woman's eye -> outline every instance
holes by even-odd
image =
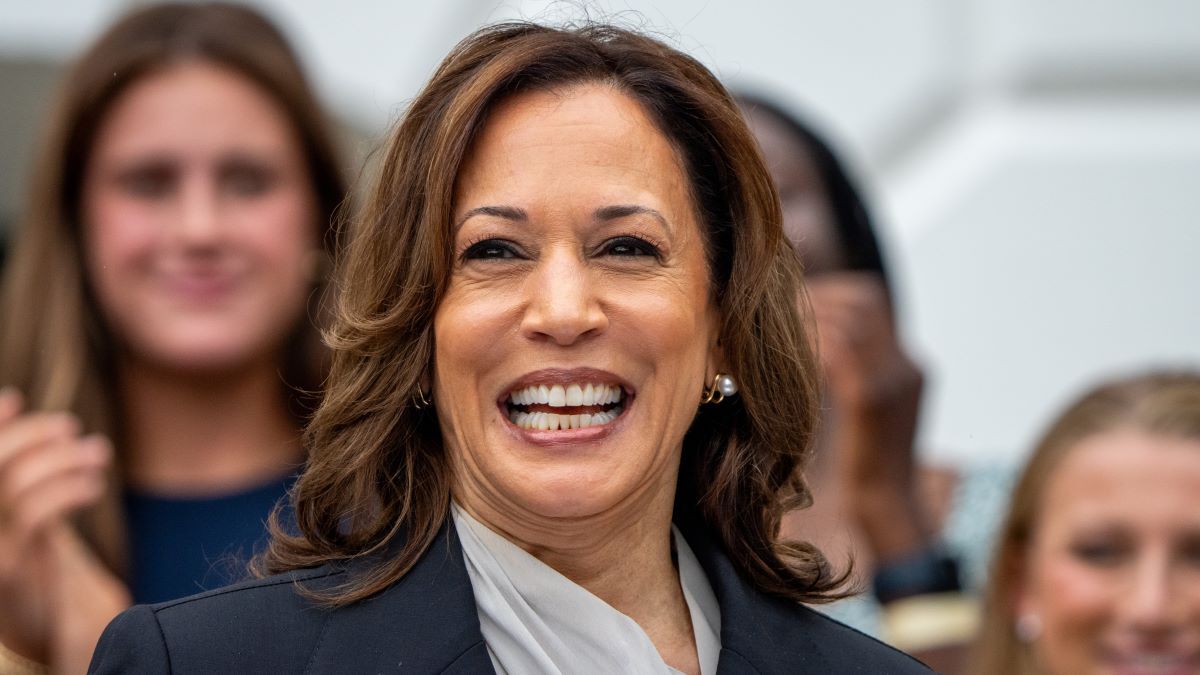
[[[151,167],[131,171],[121,176],[120,183],[129,194],[142,199],[156,199],[167,195],[173,187],[175,175],[169,168]]]
[[[1193,538],[1184,542],[1181,548],[1181,556],[1185,563],[1193,567],[1200,568],[1200,538]]]
[[[519,257],[514,245],[510,242],[497,239],[489,239],[474,244],[468,247],[463,255],[463,260],[511,259]]]
[[[602,248],[602,254],[626,257],[635,256],[644,256],[659,257],[660,251],[652,244],[638,237],[624,236],[607,241]]]
[[[1071,554],[1082,562],[1097,566],[1113,566],[1122,562],[1126,556],[1127,551],[1125,547],[1116,544],[1097,542],[1092,543],[1079,543],[1071,546]]]
[[[246,197],[252,197],[261,195],[269,191],[274,182],[274,177],[272,171],[260,167],[248,166],[234,166],[226,169],[221,177],[223,187],[231,194]]]

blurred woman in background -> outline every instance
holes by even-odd
[[[787,534],[814,541],[842,566],[852,561],[860,587],[869,587],[874,594],[854,597],[823,609],[837,618],[916,654],[942,672],[955,671],[962,656],[961,645],[974,632],[974,602],[962,595],[957,558],[948,553],[940,535],[946,512],[964,508],[964,503],[952,502],[957,477],[949,470],[918,465],[914,443],[924,375],[899,340],[888,275],[869,209],[846,168],[828,143],[807,123],[766,98],[744,94],[737,97],[779,190],[785,233],[803,260],[825,379],[822,428],[815,455],[806,475],[814,495],[813,507],[784,520]],[[988,539],[985,535],[967,546],[982,562]],[[996,475],[970,481],[972,503],[978,502],[975,486],[989,487]],[[995,490],[996,513],[1004,491]],[[975,521],[991,522],[985,515]]]
[[[922,372],[900,344],[893,315],[888,278],[869,212],[841,162],[826,143],[803,122],[767,100],[742,94],[738,99],[779,189],[786,233],[802,258],[825,370],[827,406],[822,438],[808,476],[814,489],[815,507],[789,522],[794,531],[816,541],[831,552],[849,553],[847,531],[855,533],[854,562],[861,571],[910,556],[928,546],[934,526],[919,502],[913,445],[923,380]]]
[[[972,672],[987,675],[1042,673],[1055,675],[1099,673],[1200,673],[1200,372],[1148,374],[1112,382],[1096,388],[1073,404],[1053,423],[1033,453],[1019,481],[1001,535],[987,597],[988,606]]]
[[[164,600],[230,581],[211,567],[224,555],[248,557],[264,534],[263,521],[303,461],[299,430],[322,379],[323,359],[311,320],[329,258],[330,221],[345,192],[329,129],[291,48],[273,25],[254,11],[225,4],[153,6],[121,18],[78,60],[67,79],[41,150],[23,226],[16,235],[4,281],[0,332],[0,532],[0,663],[82,673],[104,624],[133,601]]]

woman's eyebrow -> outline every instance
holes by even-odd
[[[482,215],[495,217],[513,221],[517,221],[522,222],[528,220],[528,215],[526,211],[518,207],[498,205],[487,205],[469,209],[458,221],[453,228],[455,232],[468,220],[473,217]]]
[[[628,217],[634,215],[648,215],[656,219],[669,231],[672,229],[670,224],[666,218],[658,211],[652,208],[639,205],[613,205],[599,208],[593,212],[594,217],[600,221],[609,221]]]
[[[635,215],[647,215],[657,220],[668,230],[672,229],[666,218],[657,210],[646,206],[626,204],[627,205],[612,205],[599,208],[593,212],[593,217],[599,221],[608,221],[620,219]],[[468,219],[477,216],[489,216],[517,222],[524,222],[528,220],[528,215],[526,211],[517,207],[502,205],[487,205],[469,209],[458,221],[454,228],[456,232]]]

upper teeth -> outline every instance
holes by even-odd
[[[515,405],[523,405],[542,404],[554,407],[604,405],[619,402],[622,390],[618,385],[589,384],[583,385],[575,384],[565,385],[533,385],[513,391],[508,399]]]

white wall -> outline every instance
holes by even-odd
[[[352,120],[377,131],[393,119],[454,42],[482,22],[513,17],[578,18],[585,3],[594,17],[613,17],[657,30],[703,60],[731,83],[775,90],[825,124],[870,185],[886,229],[907,338],[932,372],[922,443],[930,457],[952,461],[1013,457],[1027,449],[1035,432],[1067,397],[1103,373],[1161,363],[1200,363],[1200,318],[1195,299],[1200,279],[1200,129],[1200,4],[1189,0],[886,0],[562,2],[458,0],[438,3],[257,0],[295,37],[328,100]],[[124,5],[110,0],[60,0],[54,3],[0,4],[0,54],[70,55]]]

